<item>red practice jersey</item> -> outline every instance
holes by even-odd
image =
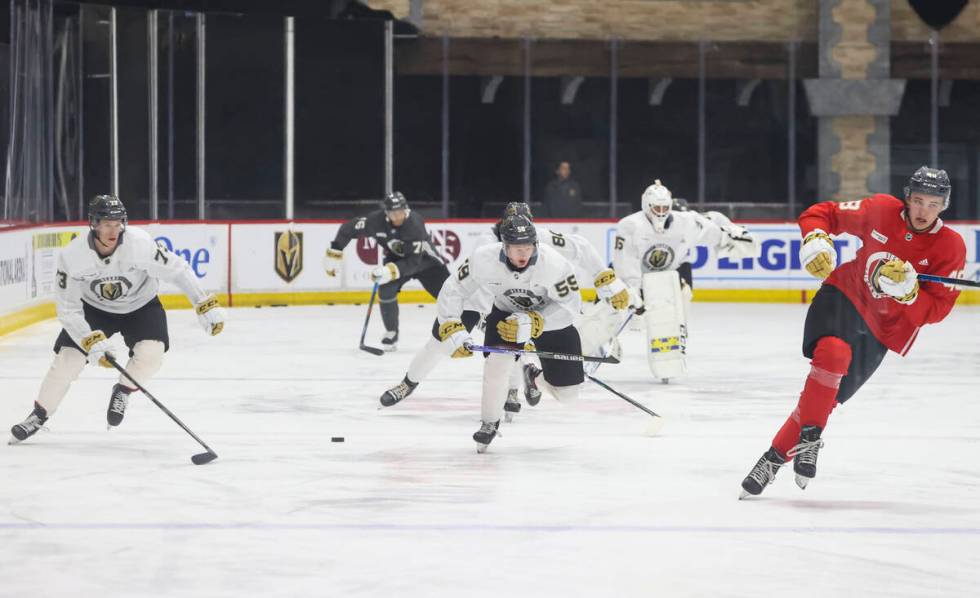
[[[919,233],[912,232],[905,221],[904,202],[888,194],[876,194],[865,199],[840,203],[829,201],[815,204],[802,213],[798,222],[804,237],[817,228],[831,234],[851,233],[863,242],[854,260],[838,266],[825,281],[841,290],[855,306],[876,338],[893,351],[905,356],[922,326],[943,320],[951,310],[959,294],[959,290],[940,283],[922,282],[917,298],[910,304],[903,304],[872,288],[871,274],[880,263],[897,258],[911,263],[916,272],[951,277],[961,277],[965,264],[966,249],[962,236],[944,225],[940,218],[930,230]]]

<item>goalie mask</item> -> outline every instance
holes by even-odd
[[[659,233],[663,233],[673,205],[673,200],[670,191],[657,179],[654,184],[648,187],[642,195],[642,208],[643,212],[653,225],[655,230]]]

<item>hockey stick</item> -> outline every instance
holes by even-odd
[[[622,393],[614,389],[607,384],[590,375],[586,375],[587,378],[601,387],[650,415],[657,418],[663,418],[661,416],[641,404]]]
[[[619,336],[629,323],[634,315],[635,315],[639,312],[630,309],[630,313],[626,319],[620,327],[616,332],[607,342],[607,343],[619,337]],[[591,367],[591,372],[588,372],[589,375],[594,374],[601,365],[602,361]],[[605,357],[605,350],[600,347],[601,355],[603,357]]]
[[[359,348],[362,350],[374,355],[379,356],[384,355],[384,350],[366,345],[365,340],[367,330],[373,308],[375,298],[379,287],[379,283],[375,282],[372,290],[366,315],[360,339]]]
[[[935,282],[952,285],[971,287],[980,287],[980,281],[976,281],[957,278],[947,277],[919,273],[916,278],[920,281]]]
[[[105,357],[110,364],[125,376],[158,407],[202,446],[207,450],[207,452],[196,454],[191,457],[192,462],[196,465],[208,464],[219,456],[196,435],[175,415],[160,402],[146,389],[138,382],[121,366],[118,363],[112,355],[107,353]]]
[[[522,355],[537,355],[539,358],[568,361],[609,363],[615,364],[620,362],[614,357],[597,357],[574,354],[560,353],[503,347],[476,345],[478,344],[467,344],[465,347],[474,352],[483,352]]]

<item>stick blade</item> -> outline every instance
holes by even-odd
[[[191,457],[192,462],[196,465],[201,465],[209,463],[217,458],[219,456],[213,452],[206,452],[204,453],[196,454]]]
[[[384,351],[381,349],[365,345],[361,345],[359,348],[364,351],[369,353],[373,355],[380,356],[384,355]]]

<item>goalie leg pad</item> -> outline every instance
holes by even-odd
[[[138,383],[144,384],[154,375],[158,372],[161,366],[165,349],[164,343],[154,340],[144,340],[136,343],[132,349],[132,354],[125,368]],[[131,390],[135,390],[135,386],[129,378],[121,374],[117,383]]]
[[[647,347],[648,365],[653,375],[660,379],[674,378],[686,374],[687,311],[681,288],[679,274],[675,271],[645,273],[642,281],[645,310],[644,317],[647,333]]]
[[[84,368],[87,362],[85,355],[80,351],[72,347],[65,346],[57,353],[41,385],[36,402],[46,410],[48,417],[52,416],[64,398],[71,384],[79,375]]]
[[[583,355],[596,356],[601,355],[601,348],[611,340],[619,329],[623,321],[622,314],[606,302],[598,302],[586,306],[576,320],[575,326],[580,335]]]

